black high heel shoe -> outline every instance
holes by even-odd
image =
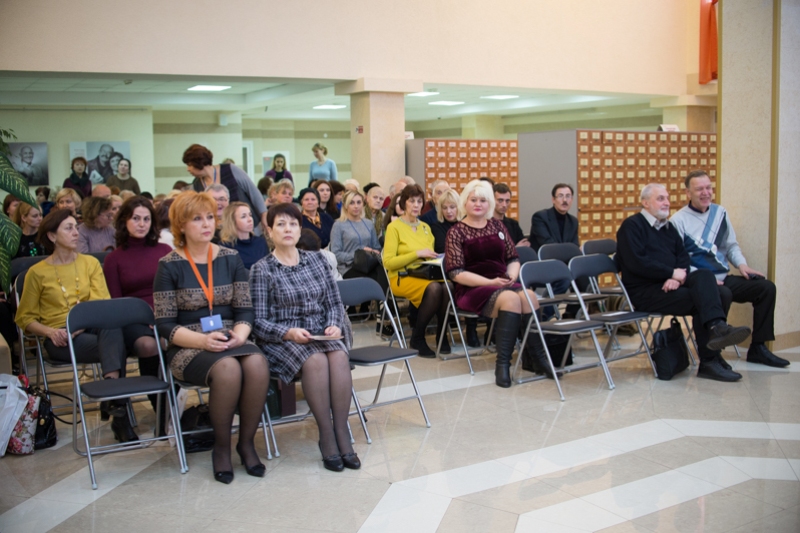
[[[345,466],[343,461],[342,456],[337,454],[338,455],[332,455],[327,457],[323,456],[322,460],[325,468],[331,471],[338,472],[343,471]],[[319,443],[320,451],[322,453],[321,443]]]
[[[354,452],[341,455],[341,459],[344,467],[351,469],[358,469],[361,467],[361,463],[356,453]]]
[[[224,471],[218,472],[214,471],[214,479],[219,482],[226,484],[230,484],[234,477],[234,473],[231,471]]]
[[[138,436],[133,429],[128,418],[127,413],[122,416],[114,416],[110,426],[116,440],[122,443],[131,442],[138,442]]]
[[[256,477],[264,477],[266,472],[266,466],[260,462],[255,465],[251,466],[246,465],[244,458],[239,448],[239,446],[237,443],[236,450],[239,456],[242,464],[243,464],[248,475]]]

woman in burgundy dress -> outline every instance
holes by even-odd
[[[456,304],[458,308],[496,319],[494,328],[497,348],[496,374],[496,384],[501,387],[511,387],[510,364],[517,337],[527,326],[532,312],[517,280],[520,266],[515,246],[502,222],[493,218],[494,208],[494,195],[490,184],[474,179],[463,190],[460,197],[461,209],[467,215],[447,232],[445,250],[445,263],[447,274],[454,283]],[[535,295],[531,293],[531,301],[538,307]]]

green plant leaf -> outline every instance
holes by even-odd
[[[22,175],[14,169],[10,162],[5,155],[0,154],[0,189],[1,189],[13,195],[22,201],[33,206],[37,205],[36,200],[30,192],[29,185]]]
[[[12,221],[4,214],[0,213],[0,249],[4,250],[10,257],[14,257],[18,250],[22,232],[21,228]]]
[[[4,249],[0,248],[0,285],[6,294],[10,294],[10,288],[11,282],[10,278],[11,272],[11,256],[8,255]]]

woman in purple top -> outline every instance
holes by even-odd
[[[293,178],[291,173],[286,166],[285,156],[281,153],[274,155],[271,169],[265,173],[265,177],[269,177],[276,183],[283,179],[289,179],[293,184]]]
[[[92,196],[82,202],[83,224],[78,228],[79,236],[78,249],[79,253],[96,253],[110,251],[116,247],[115,233],[112,226],[114,218],[112,208],[112,201],[108,198]]]
[[[536,296],[531,292],[530,297],[535,309],[530,308],[521,286],[517,281],[520,269],[520,264],[514,243],[502,222],[494,218],[494,193],[489,183],[474,179],[463,190],[460,197],[461,210],[467,215],[447,232],[445,247],[445,267],[449,278],[454,282],[456,306],[461,309],[496,319],[494,330],[496,336],[497,356],[495,373],[497,386],[506,388],[511,386],[510,367],[511,357],[519,334],[524,332],[532,313],[538,306]],[[544,369],[550,365],[539,365]]]
[[[152,206],[148,200],[141,196],[135,196],[123,203],[115,222],[117,248],[104,259],[103,268],[110,296],[114,298],[129,297],[141,298],[153,308],[153,284],[160,259],[172,251],[171,247],[158,241],[159,233],[154,222],[155,214]],[[158,353],[152,327],[144,324],[128,325],[122,330],[127,351],[139,358],[140,375],[158,376],[159,366],[157,357]],[[156,410],[157,395],[149,395],[152,406]],[[162,407],[167,405],[162,400]]]

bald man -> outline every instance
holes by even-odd
[[[98,197],[109,198],[112,194],[111,189],[105,185],[99,184],[93,188],[92,193],[92,197]]]

